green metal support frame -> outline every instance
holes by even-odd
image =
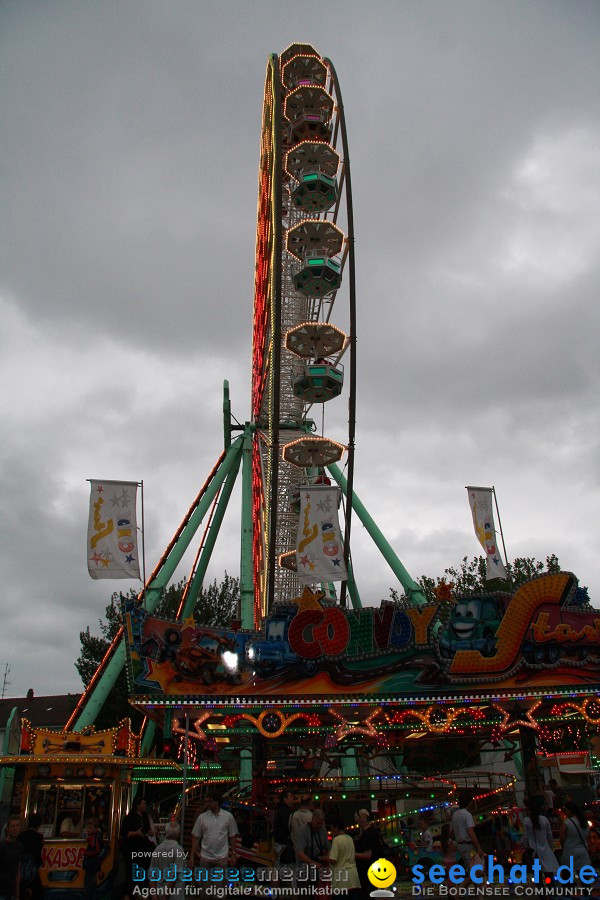
[[[218,501],[213,520],[208,533],[205,545],[203,549],[187,595],[181,618],[186,619],[192,614],[198,598],[223,520],[239,470],[242,455],[240,451],[226,479]]]
[[[426,605],[427,600],[421,588],[412,578],[400,561],[393,549],[356,494],[352,491],[351,505],[373,541],[394,574],[400,582],[411,602],[418,606]],[[341,489],[348,503],[347,490],[347,481],[339,467],[335,464],[331,464],[327,468]]]
[[[242,628],[251,630],[254,626],[254,587],[253,552],[252,495],[252,447],[253,427],[247,424],[243,437],[242,464],[242,496],[241,529],[240,582],[240,607]]]

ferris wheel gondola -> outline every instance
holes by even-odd
[[[260,162],[253,333],[252,386],[253,446],[252,491],[255,618],[256,624],[274,603],[287,602],[301,589],[289,555],[295,547],[299,516],[289,498],[347,450],[348,486],[352,497],[355,391],[355,292],[351,187],[343,106],[334,66],[310,45],[294,43],[280,56],[269,57],[265,86]],[[343,391],[349,393],[349,430],[342,442],[314,434],[316,427],[307,414],[313,404],[330,402]],[[348,334],[332,323],[341,302],[349,323]],[[345,555],[348,562],[351,504],[347,505],[345,527]],[[348,349],[350,357],[346,381],[340,359]],[[339,600],[344,600],[346,586],[342,584]]]

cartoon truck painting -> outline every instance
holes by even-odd
[[[503,595],[483,595],[483,596],[459,600],[452,608],[447,628],[442,632],[439,642],[439,651],[442,658],[451,659],[457,650],[479,650],[484,657],[492,657],[496,651],[496,632],[506,610]]]
[[[318,668],[316,661],[307,659],[302,659],[292,650],[288,641],[289,626],[299,610],[296,604],[285,605],[277,605],[266,620],[264,638],[252,642],[247,651],[248,660],[256,672],[263,677],[268,677],[287,670],[291,667],[299,667],[307,675],[313,674]]]
[[[575,667],[597,668],[600,664],[600,611],[590,608],[586,592],[578,588],[575,576],[567,572],[539,576],[520,586],[514,594],[494,594],[460,600],[453,609],[446,625],[438,632],[438,655],[446,664],[451,681],[480,681],[514,672],[520,668],[541,669],[562,664]]]

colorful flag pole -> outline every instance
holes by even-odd
[[[504,554],[504,560],[507,567],[508,565],[508,559],[504,539],[503,532],[497,499],[497,497],[494,486],[492,486],[492,491],[493,493],[496,511],[498,518],[498,523]]]
[[[493,488],[467,486],[475,533],[486,554],[486,580],[491,580],[496,578],[507,579],[507,572],[497,547],[496,535],[493,516],[492,497],[495,493]]]
[[[142,583],[143,603],[145,609],[146,607],[146,568],[145,545],[145,532],[144,509],[144,484],[143,479],[140,481],[141,495],[141,528],[142,550]]]
[[[88,479],[91,487],[87,540],[88,572],[93,579],[119,579],[140,578],[136,514],[138,482],[101,481]]]

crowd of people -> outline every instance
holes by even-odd
[[[506,815],[499,814],[493,820],[492,843],[488,850],[492,852],[498,862],[507,863],[520,862],[530,866],[537,859],[544,877],[551,879],[556,875],[560,865],[571,865],[575,874],[584,866],[594,865],[599,870],[600,854],[589,852],[593,842],[589,839],[596,829],[596,804],[589,804],[584,810],[566,793],[560,790],[552,779],[542,794],[533,796],[526,802],[526,809],[521,821],[522,835],[518,832],[511,834]],[[453,813],[450,825],[442,835],[443,849],[454,859],[458,855],[467,870],[485,856],[470,809],[472,801],[472,793],[463,790],[458,799],[458,807]],[[522,852],[520,859],[514,852],[519,845]]]
[[[369,810],[361,809],[355,813],[355,821],[358,827],[358,835],[356,841],[344,830],[339,811],[335,808],[325,810],[319,806],[315,807],[309,795],[303,795],[297,800],[289,790],[282,793],[274,814],[273,829],[273,839],[276,869],[281,870],[284,866],[293,867],[298,879],[303,867],[311,874],[310,883],[318,883],[325,870],[329,871],[327,882],[335,893],[341,893],[352,900],[368,895],[373,888],[368,879],[368,870],[372,863],[386,854],[387,848],[372,820]]]
[[[324,882],[350,900],[359,900],[373,889],[366,874],[370,865],[384,854],[386,849],[367,809],[360,809],[355,816],[359,833],[356,841],[344,830],[338,810],[326,810],[314,804],[308,794],[297,799],[290,791],[283,791],[274,812],[272,827],[275,870],[281,875],[286,866],[297,884],[302,883],[305,890],[311,885],[316,889]],[[124,900],[133,900],[133,866],[162,871],[177,862],[206,869],[224,869],[238,864],[238,824],[233,814],[222,808],[220,796],[214,794],[207,798],[206,808],[197,818],[191,831],[191,850],[188,858],[179,841],[179,824],[171,821],[166,828],[165,841],[152,851],[148,843],[151,827],[143,799],[136,801],[123,821],[121,830],[122,840],[121,845],[126,867]],[[184,897],[184,886],[179,884],[180,894],[170,895]]]
[[[321,808],[308,794],[297,797],[289,790],[282,791],[271,821],[275,871],[281,876],[286,866],[297,884],[300,877],[316,886],[327,881],[334,893],[341,893],[352,900],[368,896],[372,887],[367,874],[371,864],[387,854],[387,849],[368,809],[359,809],[354,816],[358,832],[354,839],[345,829],[336,804]],[[120,825],[119,852],[124,869],[123,900],[134,900],[134,866],[139,870],[172,871],[173,864],[212,869],[238,865],[238,830],[243,831],[247,824],[224,809],[219,794],[211,794],[192,827],[189,857],[180,844],[180,823],[171,820],[166,826],[163,840],[159,842],[158,831],[144,797],[137,797]],[[600,808],[600,800],[583,810],[551,781],[543,795],[532,797],[522,818],[523,863],[539,859],[544,876],[554,876],[560,864],[573,860],[574,871],[600,861],[589,849],[595,810]],[[17,815],[9,817],[0,846],[0,900],[44,900],[40,873],[44,836],[40,833],[41,815],[32,814],[24,830]],[[472,792],[464,791],[458,797],[458,807],[441,831],[442,850],[452,863],[461,860],[467,870],[485,854],[471,810]],[[91,818],[84,824],[70,820],[61,824],[61,836],[73,836],[87,840],[83,856],[84,900],[95,900],[101,863],[107,848],[97,819]],[[514,862],[513,836],[505,816],[497,815],[493,822],[493,851],[498,861]],[[434,838],[429,819],[424,815],[419,819],[418,848],[425,855],[433,850]],[[183,900],[186,891],[183,883],[169,883],[173,900]],[[555,848],[559,837],[560,851]]]
[[[26,828],[22,831],[20,815],[11,815],[6,824],[3,838],[0,842],[0,900],[43,900],[44,894],[40,873],[44,838],[40,831],[42,816],[34,812],[28,819]],[[83,854],[84,882],[84,900],[92,900],[96,897],[97,877],[104,852],[104,845],[97,818],[89,818],[85,833],[86,843]],[[76,826],[70,820],[66,830],[61,828],[61,837],[81,837],[83,832],[74,830]]]

